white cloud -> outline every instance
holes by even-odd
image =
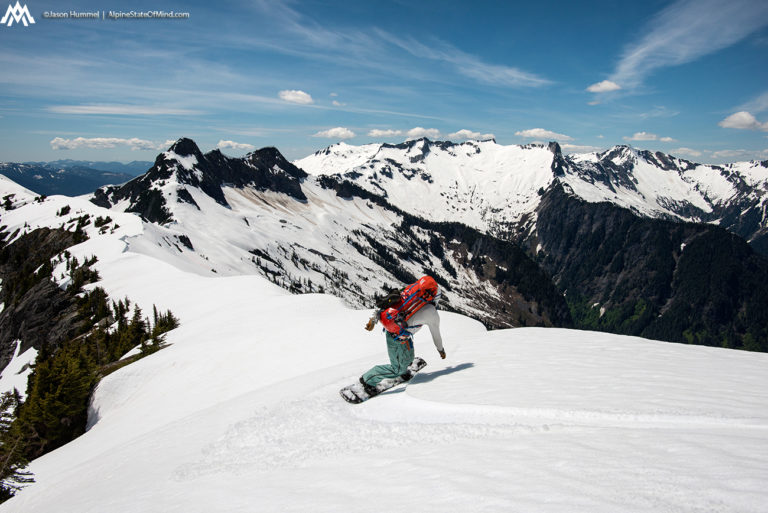
[[[527,138],[542,138],[552,140],[556,140],[569,141],[573,139],[572,137],[541,128],[534,128],[530,129],[516,132],[515,135]]]
[[[609,80],[603,80],[603,81],[590,85],[586,90],[593,93],[602,93],[620,90],[621,86],[614,82]]]
[[[768,24],[768,2],[749,0],[678,0],[657,13],[636,33],[645,34],[641,39],[625,48],[616,70],[608,79],[630,89],[639,86],[647,75],[658,69],[688,63],[734,44]]]
[[[459,140],[487,140],[495,138],[494,134],[488,133],[484,134],[477,132],[471,131],[467,129],[462,129],[447,135],[448,139]]]
[[[729,116],[718,123],[719,127],[748,130],[753,130],[768,131],[768,122],[762,123],[757,120],[751,113],[744,111],[740,111]]]
[[[66,105],[52,106],[45,109],[51,112],[61,114],[84,115],[132,115],[136,116],[155,115],[190,115],[199,114],[201,111],[186,109],[180,109],[154,106],[132,105],[123,105],[98,104],[94,105]]]
[[[640,131],[642,132],[637,132],[630,137],[625,136],[623,139],[627,141],[655,141],[659,139],[657,135],[652,133],[644,132],[646,131]]]
[[[674,149],[669,152],[672,154],[685,155],[693,157],[700,157],[702,154],[702,152],[697,150],[685,147],[679,147],[681,148]]]
[[[108,149],[115,148],[119,146],[128,146],[132,150],[163,150],[175,141],[166,141],[161,143],[135,138],[106,138],[102,137],[92,138],[87,138],[79,137],[72,139],[68,139],[56,137],[49,142],[53,150],[64,150],[85,148],[94,149]]]
[[[234,141],[228,140],[220,140],[217,144],[216,148],[223,149],[231,149],[243,151],[253,151],[255,148],[255,146],[250,144],[244,143],[239,143]]]
[[[337,107],[342,107],[347,105],[346,103],[340,102],[336,100],[333,100],[331,104]]]
[[[603,148],[587,145],[577,145],[566,143],[561,145],[561,150],[567,154],[576,153],[586,153],[598,151]]]
[[[355,137],[356,135],[354,132],[347,128],[343,127],[336,127],[323,131],[318,132],[312,136],[315,137],[319,137],[337,139],[349,139]]]
[[[373,129],[368,132],[368,136],[373,137],[389,137],[400,136],[404,134],[401,130],[385,129]]]
[[[672,142],[676,142],[676,139],[667,136],[661,137],[655,134],[643,131],[637,132],[630,137],[626,136],[622,138],[627,141],[658,141],[668,143]]]
[[[440,137],[440,133],[438,129],[432,128],[427,129],[422,127],[415,127],[406,133],[408,139],[417,139],[425,137],[431,139],[437,139]]]
[[[281,99],[287,102],[292,103],[306,105],[315,103],[310,94],[300,90],[281,90],[278,95]]]

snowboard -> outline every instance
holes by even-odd
[[[356,404],[361,403],[387,390],[405,382],[410,381],[416,373],[426,366],[428,362],[417,356],[412,363],[408,366],[406,373],[395,378],[388,378],[383,380],[375,387],[376,393],[372,395],[366,392],[362,384],[358,382],[343,388],[339,391],[341,396],[349,403]]]

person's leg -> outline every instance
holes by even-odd
[[[410,342],[403,344],[399,341],[395,340],[391,334],[387,333],[386,339],[388,352],[390,360],[390,365],[378,365],[363,374],[362,378],[369,386],[376,386],[384,379],[397,377],[405,373],[414,358],[415,353],[413,348],[412,339]]]
[[[399,341],[394,341],[395,346],[393,352],[390,352],[390,360],[392,364],[395,377],[402,375],[408,370],[409,365],[413,362],[415,355],[412,338],[404,343]]]

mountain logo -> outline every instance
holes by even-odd
[[[15,6],[9,5],[6,13],[0,21],[0,24],[6,25],[10,28],[13,24],[15,20],[16,23],[22,22],[25,27],[35,23],[35,21],[28,9],[26,4],[22,7],[19,1],[17,0]]]

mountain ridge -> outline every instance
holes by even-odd
[[[719,166],[698,164],[661,153],[635,149],[627,145],[620,145],[603,152],[564,155],[558,143],[503,146],[491,141],[433,142],[428,139],[418,139],[403,145],[372,144],[355,147],[346,144],[334,145],[294,162],[312,174],[334,174],[391,198],[394,205],[427,216],[429,207],[448,204],[439,195],[455,204],[451,215],[459,215],[464,222],[484,231],[500,234],[531,231],[535,216],[538,190],[548,188],[553,180],[561,180],[576,195],[591,202],[608,201],[646,217],[675,219],[705,223],[718,223],[748,240],[759,251],[768,254],[768,161],[752,161]],[[418,198],[428,207],[421,208],[418,201],[396,192],[397,186],[417,176],[432,186],[432,192],[420,187],[419,192],[431,199]],[[474,205],[475,215],[462,215],[462,209],[472,209],[473,196],[479,190],[481,196],[492,198],[487,204]],[[490,174],[496,174],[490,179],[477,178]],[[509,161],[510,157],[518,159],[518,165]],[[510,174],[517,176],[517,180],[508,179]],[[414,155],[413,148],[419,148],[418,155]]]

